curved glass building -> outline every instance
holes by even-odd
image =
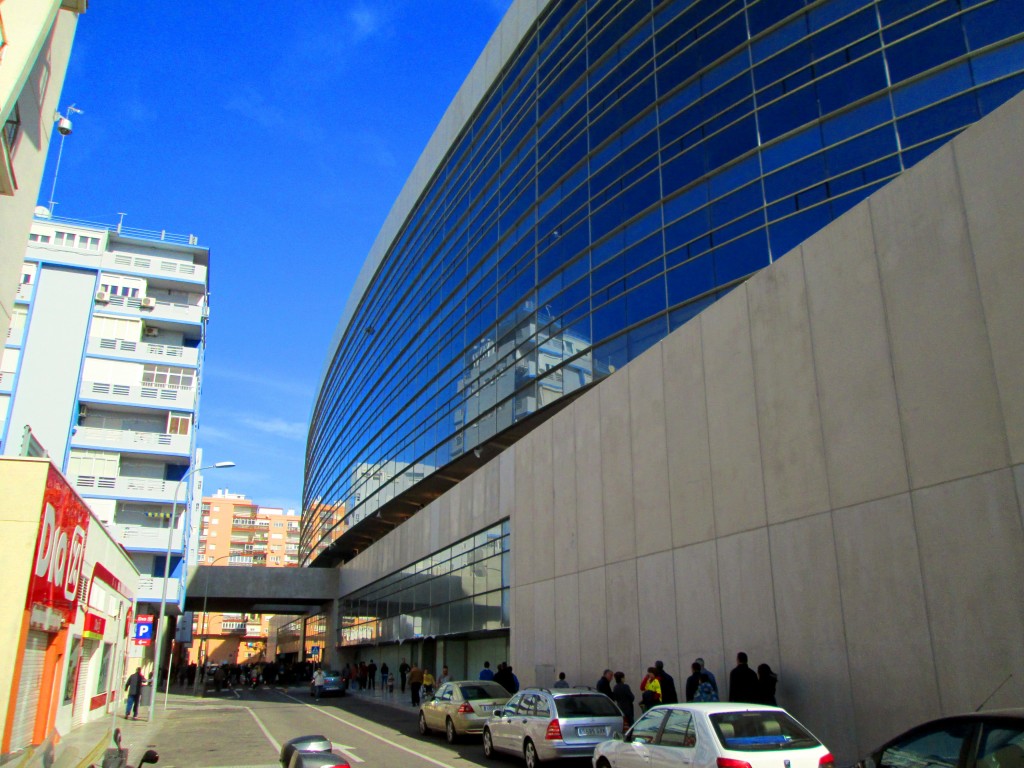
[[[379,538],[569,398],[618,368],[1024,88],[1024,2],[1006,0],[556,0],[514,4],[453,104],[388,219],[341,320],[312,415],[307,450],[301,561],[308,565],[337,565]]]

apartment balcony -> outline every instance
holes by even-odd
[[[15,377],[15,372],[10,372],[0,371],[0,393],[11,393],[13,389]]]
[[[180,388],[169,386],[158,387],[154,386],[113,384],[106,382],[82,382],[80,399],[84,401],[93,401],[111,404],[151,407],[179,410],[194,410],[196,396],[194,388]]]
[[[144,453],[158,455],[190,456],[191,435],[184,435],[126,430],[121,430],[79,426],[74,429],[71,440],[72,448],[115,450],[124,453]]]
[[[208,315],[208,307],[198,304],[175,302],[149,297],[129,297],[97,292],[97,302],[107,308],[128,314],[135,314],[144,319],[150,318],[171,323],[200,324]],[[201,298],[200,294],[196,294],[197,300]]]
[[[70,479],[75,488],[85,497],[102,498],[173,504],[178,483],[177,481],[155,479],[142,477],[116,476],[72,475]]]
[[[164,581],[162,577],[143,575],[139,578],[137,602],[160,602]],[[182,592],[180,583],[177,579],[172,577],[167,580],[166,600],[169,608],[174,604],[178,603]],[[169,612],[176,614],[176,610]]]
[[[128,550],[133,551],[143,550],[148,551],[165,552],[167,548],[168,530],[166,526],[160,527],[157,520],[153,526],[134,524],[123,524],[113,523],[108,525],[108,529],[117,541]],[[180,528],[176,528],[172,536],[171,543],[172,552],[180,554],[183,550],[182,535]]]
[[[197,365],[199,352],[197,348],[119,339],[90,337],[87,346],[87,353],[91,355],[137,362],[189,367]]]
[[[21,283],[18,287],[15,299],[16,301],[25,302],[29,302],[31,299],[33,291],[33,285],[29,283]]]
[[[180,260],[164,259],[155,257],[113,252],[104,253],[101,263],[102,268],[112,271],[150,277],[178,280],[205,286],[207,276],[207,267]]]

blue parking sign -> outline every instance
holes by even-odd
[[[148,640],[152,639],[153,633],[153,625],[149,623],[135,623],[135,634],[134,636],[135,640],[140,641]]]

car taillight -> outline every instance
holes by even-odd
[[[833,755],[831,753],[827,753],[819,759],[819,768],[835,768],[835,764]]]
[[[545,738],[547,740],[562,740],[562,735],[559,722],[556,718],[549,723],[546,731]]]
[[[463,702],[458,708],[457,712],[461,714],[465,714],[474,713],[474,709],[469,702]]]
[[[751,764],[745,761],[731,758],[717,757],[717,768],[751,768]]]

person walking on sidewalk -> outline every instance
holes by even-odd
[[[401,694],[406,691],[407,678],[411,668],[403,656],[399,669]]]
[[[411,693],[412,706],[417,708],[420,704],[420,692],[423,682],[423,672],[419,667],[414,664],[409,671],[408,680]]]
[[[319,701],[324,689],[325,681],[325,674],[321,668],[317,668],[314,672],[312,678],[315,700]]]
[[[137,667],[134,673],[130,675],[126,683],[125,688],[127,695],[125,715],[126,720],[131,715],[132,719],[137,719],[139,705],[141,698],[142,690],[145,680],[141,672],[141,667]]]

